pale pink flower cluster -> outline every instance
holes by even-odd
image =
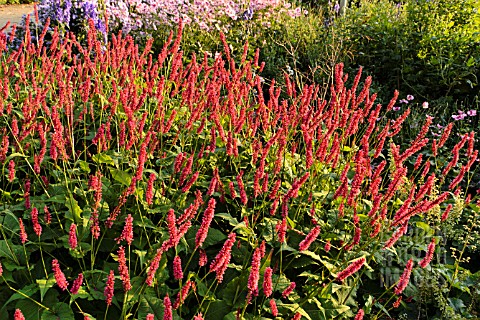
[[[153,0],[147,1],[143,0],[108,0],[105,2],[106,8],[106,13],[113,28],[121,28],[123,33],[129,33],[133,31],[147,32],[157,30],[157,25],[163,25],[172,26],[178,24],[181,18],[184,24],[197,24],[201,29],[208,30],[215,28],[221,28],[224,32],[228,27],[229,22],[240,20],[265,20],[277,14],[281,14],[285,13],[294,18],[308,13],[299,7],[293,8],[291,3],[284,0],[191,0]]]

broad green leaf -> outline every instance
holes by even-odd
[[[69,210],[66,215],[67,218],[72,220],[77,224],[81,224],[82,218],[81,220],[81,215],[82,211],[76,200],[74,199],[72,194],[70,194],[68,198],[65,201],[65,205]]]
[[[114,164],[114,162],[112,158],[108,155],[104,153],[98,153],[100,154],[96,154],[92,157],[93,161],[99,164],[115,165]]]
[[[88,164],[88,162],[81,160],[79,160],[78,163],[80,167],[81,170],[87,173],[90,173],[90,168]]]
[[[41,319],[41,316],[44,311],[44,309],[42,308],[37,304],[35,302],[28,299],[23,299],[18,301],[17,301],[15,305],[15,309],[20,309],[22,312],[25,318],[25,320],[37,320]]]
[[[280,303],[276,305],[280,308],[285,308],[293,312],[294,313],[299,313],[304,317],[307,319],[312,320],[312,319],[308,313],[298,304],[297,303],[293,304],[286,304]]]
[[[218,300],[211,303],[210,303],[208,311],[204,316],[204,320],[216,320],[223,319],[231,310],[231,308],[227,305],[225,301],[221,300]]]
[[[69,305],[61,302],[56,304],[49,310],[45,310],[42,314],[41,320],[55,320],[59,319],[64,320],[74,320],[75,318],[74,314]]]
[[[41,300],[42,302],[45,294],[56,282],[54,277],[50,277],[47,281],[47,279],[37,279],[36,281],[40,290],[41,298]]]
[[[131,184],[132,176],[132,175],[124,171],[109,167],[110,172],[113,178],[113,179],[122,184],[125,186],[129,186]]]
[[[146,315],[150,313],[154,313],[155,319],[163,319],[163,301],[157,297],[146,294],[145,293],[140,300],[139,317],[141,319],[145,319]]]
[[[18,290],[18,292],[13,294],[4,304],[2,308],[2,310],[10,303],[16,300],[27,300],[26,297],[30,297],[36,293],[39,289],[37,285],[38,284],[31,284],[27,286],[26,286],[20,290]]]

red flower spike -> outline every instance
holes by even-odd
[[[262,256],[260,247],[257,247],[254,252],[252,259],[251,268],[248,280],[248,293],[254,296],[258,296],[258,283],[260,276],[260,268],[261,258]]]
[[[300,242],[299,247],[299,251],[303,251],[308,250],[308,249],[310,246],[316,239],[320,233],[320,226],[315,226],[309,233],[305,238],[305,239]]]
[[[28,240],[24,225],[23,221],[20,217],[19,219],[20,235],[20,239],[23,245],[24,244],[28,241],[26,240]]]
[[[129,246],[132,242],[134,237],[133,230],[133,218],[130,213],[125,219],[125,224],[124,228],[120,237],[116,239],[118,245],[121,241],[126,241]]]
[[[282,297],[285,298],[289,296],[294,290],[296,286],[296,283],[295,282],[291,282],[289,286],[282,292]]]
[[[215,271],[217,280],[220,284],[223,280],[223,276],[227,268],[231,258],[231,250],[235,242],[236,238],[236,233],[230,233],[224,245],[220,251],[212,262],[210,266],[210,272]]]
[[[359,270],[360,270],[366,261],[367,260],[363,257],[359,259],[358,259],[351,263],[342,271],[338,273],[336,279],[341,282],[358,271]]]
[[[77,236],[76,233],[77,227],[75,223],[73,223],[70,225],[69,234],[69,245],[72,250],[76,249],[78,244],[77,240]]]
[[[270,307],[271,312],[274,317],[277,317],[278,313],[278,309],[276,305],[276,303],[274,299],[272,299],[269,301]]]
[[[214,215],[215,208],[216,202],[214,198],[211,198],[208,203],[207,209],[205,210],[202,221],[201,225],[196,235],[196,239],[195,244],[196,244],[196,248],[198,248],[202,245],[206,238],[208,233],[208,230],[213,219]]]
[[[25,318],[21,310],[20,309],[16,309],[14,315],[14,320],[25,320]]]
[[[413,261],[411,258],[407,263],[403,273],[400,278],[394,291],[396,295],[399,295],[404,291],[408,284],[413,266]]]
[[[72,294],[78,294],[78,292],[83,282],[83,275],[84,274],[80,273],[77,278],[78,279],[75,279],[71,287],[70,292]]]
[[[365,314],[363,309],[360,309],[357,313],[354,319],[355,320],[363,320],[364,314]]]
[[[181,262],[181,258],[179,256],[175,256],[174,260],[173,261],[173,273],[174,277],[176,280],[180,280],[183,278],[183,274]]]
[[[124,291],[126,292],[130,290],[131,290],[132,286],[130,280],[129,272],[126,260],[125,251],[123,246],[120,246],[117,253],[118,255],[118,264],[119,264],[118,268],[119,272],[122,282]]]
[[[431,261],[433,257],[433,255],[435,251],[435,247],[436,243],[435,238],[432,238],[432,239],[429,245],[428,246],[426,255],[422,261],[418,264],[423,268],[426,268]]]
[[[148,286],[152,286],[153,285],[153,281],[157,270],[158,270],[161,258],[163,253],[161,249],[157,249],[156,255],[155,256],[152,260],[150,264],[149,268],[147,272],[147,276],[146,281],[145,281]]]
[[[54,259],[53,261],[52,259],[52,268],[57,285],[63,290],[67,290],[68,284],[68,283],[64,274],[61,270],[59,265],[58,260]]]
[[[167,293],[163,301],[164,307],[164,313],[163,320],[173,320],[173,314],[171,302],[169,297]]]
[[[267,267],[264,272],[263,289],[264,293],[267,298],[273,293],[272,276],[273,270],[271,267]]]
[[[112,302],[114,294],[114,281],[115,283],[114,275],[114,271],[112,270],[110,270],[110,272],[106,282],[106,285],[104,291],[104,295],[106,300],[107,306],[110,306]]]
[[[201,267],[206,265],[208,261],[208,260],[205,250],[201,249],[199,251],[199,266]]]

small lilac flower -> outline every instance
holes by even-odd
[[[398,103],[401,103],[408,104],[408,100],[404,99],[402,99],[398,101],[400,102]]]
[[[414,96],[412,95],[407,95],[407,100],[412,101],[410,100],[414,100]]]
[[[475,116],[477,115],[477,111],[475,110],[469,110],[468,112],[467,110],[467,115],[470,116]]]
[[[429,107],[429,103],[425,101],[425,102],[422,103],[422,108],[427,109]]]
[[[337,3],[335,4],[333,10],[334,8],[335,13],[338,13],[340,10],[340,5]]]

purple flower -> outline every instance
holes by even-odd
[[[409,103],[408,100],[404,99],[399,100],[399,104],[400,103],[408,104]]]
[[[334,8],[335,13],[338,13],[340,10],[340,5],[337,3],[335,4],[333,10]]]
[[[477,115],[477,111],[475,110],[470,110],[465,113],[469,116],[475,116]]]
[[[250,6],[242,15],[243,20],[251,20],[253,17],[253,13],[254,13],[252,8]]]

